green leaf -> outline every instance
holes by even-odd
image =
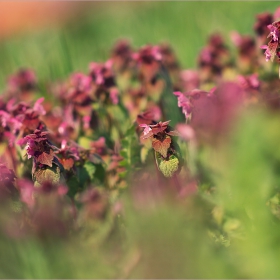
[[[179,169],[179,159],[173,155],[171,156],[170,156],[168,160],[164,159],[163,159],[159,156],[156,157],[157,159],[158,168],[162,173],[165,177],[172,177]]]
[[[127,153],[128,154],[126,149],[124,149],[120,151],[120,155],[125,158],[127,157]]]
[[[90,176],[87,171],[85,167],[83,166],[78,166],[77,169],[77,178],[82,188],[84,188],[85,183],[90,179]]]
[[[33,175],[34,186],[36,187],[40,187],[43,182],[48,181],[55,184],[59,182],[60,180],[60,170],[58,166],[54,165],[52,166],[54,167],[47,167],[42,169],[38,168],[35,171]]]
[[[129,165],[128,161],[124,159],[125,160],[123,160],[119,162],[119,166],[124,167],[129,166]]]
[[[140,154],[141,162],[144,163],[145,163],[146,160],[150,149],[144,146],[141,148]]]
[[[124,148],[128,147],[129,145],[129,140],[126,138],[122,140],[121,143]]]
[[[84,165],[84,167],[88,174],[91,180],[93,180],[96,169],[96,166],[91,162],[86,162]]]
[[[95,166],[96,170],[95,171],[94,182],[97,184],[104,184],[104,183],[106,176],[106,172],[104,166],[100,164],[96,165]]]
[[[76,194],[78,192],[82,190],[81,186],[77,178],[75,177],[77,176],[73,176],[67,181],[67,185],[69,189],[68,194],[70,197],[74,197]]]

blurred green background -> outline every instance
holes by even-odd
[[[174,1],[166,2],[114,2],[76,2],[71,15],[67,20],[61,17],[62,24],[52,24],[52,18],[48,21],[44,20],[45,24],[36,28],[37,22],[33,22],[32,28],[13,33],[0,41],[0,86],[2,90],[7,75],[15,71],[20,67],[30,67],[37,71],[40,80],[47,80],[61,78],[74,71],[87,71],[89,61],[103,61],[107,59],[113,44],[118,38],[128,38],[134,46],[139,47],[149,43],[154,44],[167,41],[172,45],[177,54],[183,68],[190,68],[195,67],[197,54],[206,42],[207,37],[211,32],[218,31],[225,35],[228,41],[230,31],[236,30],[242,34],[252,34],[256,14],[266,11],[274,12],[278,5],[278,1],[254,1],[246,2],[240,1],[228,2],[213,1],[179,2]],[[72,2],[56,2],[63,12]],[[6,10],[12,17],[16,4]],[[20,20],[24,23],[27,18],[18,19],[20,26]],[[48,17],[47,12],[41,16]],[[5,2],[0,3],[3,7]],[[59,11],[57,17],[59,22]],[[31,13],[31,18],[35,15]],[[33,2],[24,2],[29,4]],[[33,4],[41,5],[35,2]]]

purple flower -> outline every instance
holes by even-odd
[[[26,144],[26,145],[27,154],[28,158],[34,157],[35,163],[46,165],[50,167],[52,167],[53,161],[55,157],[54,150],[54,146],[51,145],[47,138],[48,132],[46,131],[35,130],[33,134],[30,134],[23,138],[18,141],[18,145],[22,145]]]
[[[176,129],[179,133],[181,135],[179,135],[183,140],[187,141],[191,140],[195,138],[195,133],[193,128],[189,125],[182,123],[180,123],[176,125]]]
[[[38,113],[40,115],[45,115],[46,113],[46,112],[43,106],[42,105],[43,101],[44,103],[44,97],[39,98],[36,102],[35,102],[33,107],[33,111]]]
[[[113,88],[111,89],[110,90],[110,98],[112,102],[114,105],[118,104],[118,100],[119,102],[118,98],[119,92],[117,88]]]
[[[82,73],[74,73],[70,78],[70,82],[71,86],[75,88],[77,90],[82,92],[90,90],[92,81],[91,77],[86,75]]]
[[[254,25],[254,29],[257,34],[257,35],[262,36],[266,34],[267,34],[267,25],[271,23],[273,21],[273,17],[272,14],[266,12],[264,13],[258,14],[256,17],[256,21]]]
[[[264,52],[266,59],[266,61],[269,61],[271,59],[271,55],[270,50],[268,46],[269,45],[263,45],[262,44],[261,49],[264,49],[265,50],[265,54]]]
[[[270,35],[269,33],[268,37],[272,37],[273,42],[274,41],[278,41],[279,36],[279,32],[277,28],[272,24],[268,25],[267,27],[270,31]]]
[[[199,87],[199,78],[198,71],[189,69],[187,70],[185,70],[181,71],[180,77],[182,81],[184,90],[186,91],[190,91],[194,89]]]
[[[107,87],[110,87],[112,82],[111,80],[113,79],[112,66],[112,60],[108,60],[107,62],[103,63],[101,63],[91,62],[89,66],[90,71],[90,75],[94,83],[99,86],[103,85]]]
[[[186,119],[190,118],[190,117],[192,110],[192,105],[190,100],[187,96],[180,92],[174,92],[174,96],[175,94],[178,98],[178,107],[182,108],[182,111],[185,116]]]
[[[113,67],[116,72],[122,72],[126,70],[131,69],[131,67],[133,67],[132,53],[132,49],[129,42],[125,40],[121,40],[117,42],[113,48],[111,58],[113,63]]]
[[[149,137],[150,136],[154,134],[149,132],[153,131],[152,130],[149,125],[145,124],[141,124],[138,126],[144,128],[143,134],[145,137]]]
[[[138,62],[146,64],[151,64],[155,61],[161,61],[162,59],[162,55],[160,51],[160,47],[158,46],[154,46],[148,45],[141,48],[140,49],[137,53],[133,54],[133,58]]]
[[[259,89],[260,85],[260,80],[259,82],[258,76],[257,74],[254,74],[246,76],[239,75],[237,78],[239,83],[242,87],[243,88],[247,90],[247,89],[251,90],[250,89],[254,90]]]
[[[21,69],[15,74],[9,77],[8,82],[9,86],[14,90],[20,90],[24,91],[27,90],[31,90],[35,88],[36,87],[37,79],[35,73],[32,71],[34,70],[26,69]]]

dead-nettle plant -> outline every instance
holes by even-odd
[[[267,26],[270,32],[268,36],[269,39],[270,37],[270,40],[267,45],[262,45],[261,48],[265,50],[265,53],[266,61],[274,61],[275,57],[277,58],[277,62],[280,63],[280,47],[279,43],[280,33],[280,21],[275,21]],[[280,78],[280,66],[279,68],[279,80]]]
[[[1,233],[14,238],[30,234],[41,237],[48,235],[67,236],[70,232],[92,237],[98,243],[110,239],[119,228],[126,229],[119,221],[125,218],[123,206],[120,201],[122,193],[129,188],[133,189],[135,180],[143,192],[136,204],[143,204],[142,209],[146,208],[146,197],[172,189],[176,184],[175,201],[180,203],[180,199],[195,192],[201,206],[205,204],[205,196],[211,203],[207,207],[207,221],[210,214],[215,226],[210,231],[214,244],[229,245],[239,227],[228,228],[226,210],[220,210],[219,202],[212,196],[224,182],[219,182],[222,170],[218,164],[226,162],[219,148],[233,144],[238,145],[236,129],[244,110],[258,108],[279,113],[279,93],[280,81],[265,61],[261,49],[265,50],[266,61],[280,61],[280,26],[279,9],[275,14],[265,13],[257,15],[254,26],[255,36],[243,35],[235,31],[230,34],[236,51],[232,52],[222,34],[211,34],[198,55],[196,69],[182,69],[173,49],[169,44],[147,45],[135,50],[128,41],[120,40],[113,47],[109,59],[104,62],[90,62],[87,73],[77,72],[71,73],[62,81],[52,81],[46,86],[39,82],[34,71],[30,69],[21,69],[9,77],[6,87],[0,97],[0,208],[12,202],[11,222],[0,214]],[[279,217],[279,192],[275,189],[269,205],[274,215]],[[267,138],[262,138],[263,144],[276,131],[269,126]],[[260,157],[270,151],[268,146],[263,153],[256,153]],[[44,91],[45,99],[39,95]],[[149,170],[157,170],[156,175]]]
[[[58,183],[61,179],[61,173],[63,168],[58,159],[55,153],[58,149],[49,141],[48,136],[49,132],[40,129],[36,129],[33,133],[26,136],[18,141],[18,144],[22,146],[25,145],[26,150],[28,159],[33,158],[32,176],[35,186],[41,186],[43,182],[48,181],[52,183]]]
[[[171,177],[180,171],[182,163],[180,154],[177,147],[177,150],[174,138],[174,136],[178,136],[178,132],[174,130],[168,125],[170,121],[162,122],[161,121],[155,124],[139,124],[140,127],[145,128],[141,136],[141,140],[148,140],[152,142],[152,146],[154,150],[155,157],[156,163],[158,168],[165,177]]]

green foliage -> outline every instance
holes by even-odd
[[[159,169],[165,177],[171,177],[178,171],[180,163],[179,162],[178,158],[174,155],[171,156],[167,159],[162,158],[160,154],[157,152],[155,152],[155,156],[157,164],[157,165]]]
[[[121,140],[121,144],[122,150],[121,148],[120,154],[123,158],[123,159],[119,164],[120,166],[125,168],[125,171],[124,171],[119,175],[123,178],[130,174],[131,171],[135,171],[139,165],[140,163],[140,150],[139,141],[137,136],[135,132],[135,125],[133,124],[127,131],[124,138]]]

